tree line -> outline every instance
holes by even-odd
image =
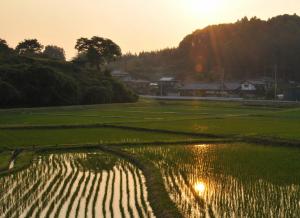
[[[296,15],[283,15],[272,18],[265,21],[255,17],[249,19],[246,17],[234,23],[228,24],[212,25],[203,29],[197,30],[184,38],[176,48],[170,48],[159,51],[151,52],[143,52],[137,55],[129,54],[125,55],[118,62],[113,64],[113,67],[122,69],[143,78],[154,80],[163,75],[167,75],[174,76],[182,80],[215,81],[222,79],[229,80],[235,80],[252,79],[264,77],[270,77],[274,78],[274,72],[277,71],[279,80],[286,81],[300,81],[300,17]]]
[[[45,47],[36,39],[27,39],[21,42],[14,48],[10,48],[4,39],[0,39],[0,107],[22,107],[51,106],[62,105],[93,104],[131,102],[136,101],[138,97],[130,89],[120,82],[112,78],[107,66],[112,61],[121,56],[121,48],[111,40],[95,36],[90,39],[86,38],[82,38],[78,39],[75,47],[78,51],[78,55],[71,61],[66,61],[65,53],[64,49],[54,45],[49,45]]]

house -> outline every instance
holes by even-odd
[[[138,94],[142,95],[146,95],[150,94],[150,81],[138,79],[131,79],[123,82],[125,83],[125,84]]]
[[[271,89],[274,85],[274,81],[271,79],[265,78],[261,78],[263,79],[255,80],[246,80],[241,83],[241,95],[252,97],[257,96],[265,96],[266,92]]]
[[[289,101],[300,101],[300,86],[296,86],[298,87],[289,88],[285,90],[283,96],[284,94],[284,100]]]
[[[123,71],[117,70],[115,70],[111,72],[111,75],[112,77],[121,81],[127,81],[132,79],[132,78],[129,73]]]
[[[184,96],[233,96],[237,95],[240,89],[240,83],[238,82],[223,82],[225,83],[219,82],[201,82],[203,83],[199,83],[187,84],[181,88],[181,95]]]
[[[145,95],[150,93],[150,81],[138,79],[134,79],[129,73],[123,71],[115,70],[111,72],[112,77],[120,81],[121,81],[134,91],[135,93],[139,94],[143,94]]]
[[[245,91],[254,92],[258,90],[265,90],[266,88],[266,83],[264,81],[260,80],[246,80],[241,83],[241,91]]]
[[[159,89],[159,91],[158,95],[163,96],[179,96],[180,94],[180,89],[181,85],[179,81],[172,77],[163,77],[158,81],[157,82]]]

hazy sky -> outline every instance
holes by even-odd
[[[121,46],[123,53],[155,50],[167,47],[172,47],[177,46],[184,36],[199,28],[202,28],[210,24],[234,22],[244,16],[250,17],[255,16],[265,19],[277,15],[286,13],[291,14],[295,13],[300,14],[300,0],[0,0],[0,38],[6,39],[10,46],[15,46],[17,43],[25,38],[38,38],[43,45],[53,44],[64,47],[69,58],[76,54],[74,47],[77,38],[82,37],[90,37],[94,35],[110,38]]]

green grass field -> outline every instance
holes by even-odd
[[[38,129],[30,130],[32,129],[12,130],[0,130],[0,139],[2,146],[7,146],[7,148],[13,148],[39,146],[64,145],[97,144],[120,143],[136,143],[170,141],[191,141],[197,138],[184,135],[172,134],[156,133],[135,131],[123,129],[103,128],[80,128],[76,129]]]
[[[39,161],[39,157],[45,152],[64,151],[68,148],[72,151],[76,148],[88,151],[99,149],[125,159],[143,171],[149,191],[149,200],[156,214],[177,214],[180,218],[180,213],[185,217],[201,217],[202,212],[209,213],[223,214],[233,210],[232,206],[241,202],[242,207],[233,216],[239,216],[245,212],[250,217],[264,217],[266,209],[258,208],[266,202],[275,202],[267,207],[267,213],[278,214],[278,208],[284,208],[287,214],[298,213],[298,204],[289,205],[281,199],[298,199],[299,179],[299,148],[279,146],[269,146],[290,143],[300,147],[300,107],[247,106],[240,103],[188,101],[159,101],[143,99],[136,103],[123,104],[23,109],[12,109],[0,110],[0,178],[10,179],[4,175],[13,176],[24,172]],[[98,176],[90,180],[90,173],[78,178],[79,171],[74,170],[74,178],[68,178],[61,185],[63,191],[68,181],[76,186],[78,191],[83,183],[86,190],[90,182],[89,193],[99,190],[94,186]],[[9,163],[13,156],[13,149],[16,156],[13,169],[8,171]],[[51,203],[49,211],[56,210],[56,215],[62,211],[63,203],[57,209]],[[89,166],[104,165],[97,160],[91,159]],[[188,201],[176,201],[176,196],[187,196]],[[57,161],[62,170],[69,167],[63,161]],[[111,173],[111,181],[119,181],[118,175]],[[244,202],[243,189],[249,198]],[[261,144],[242,143],[252,140]],[[120,185],[113,185],[113,190],[119,190]],[[204,211],[203,203],[207,204],[208,211]],[[71,199],[75,199],[78,193],[74,192]],[[105,187],[112,184],[108,178]],[[35,190],[29,190],[24,198]],[[124,172],[124,181],[129,176]],[[26,179],[32,179],[30,175],[25,175]],[[138,178],[131,181],[138,184]],[[77,165],[71,161],[70,166]],[[108,208],[112,214],[114,209]],[[2,182],[3,188],[7,182]],[[90,193],[88,199],[93,199]],[[53,183],[58,180],[55,176]],[[11,208],[8,213],[15,211]],[[274,194],[269,196],[270,190]],[[268,146],[264,145],[267,139]],[[246,202],[255,202],[253,205]],[[72,192],[69,188],[68,195]]]
[[[0,155],[0,171],[5,170],[9,167],[8,165],[12,155],[12,153],[10,152],[5,151],[7,152],[1,152]]]
[[[122,134],[127,139],[128,132],[120,133],[117,129],[110,131],[102,129],[97,132],[92,125],[97,124],[106,124],[118,126],[143,128],[159,130],[168,130],[177,131],[185,133],[207,133],[215,135],[232,136],[258,136],[274,138],[280,138],[288,140],[300,140],[300,108],[281,108],[244,106],[239,103],[178,101],[165,101],[141,100],[140,102],[132,104],[125,104],[103,105],[48,108],[0,110],[0,135],[1,133],[0,145],[2,146],[10,142],[9,138],[17,138],[18,142],[23,136],[22,145],[36,143],[40,142],[31,139],[37,139],[35,132],[42,135],[43,130],[33,130],[22,135],[19,131],[6,131],[5,128],[10,127],[30,127],[35,125],[46,126],[50,125],[58,127],[53,136],[59,135],[59,139],[65,133],[67,139],[71,133],[70,131],[65,129],[62,125],[76,125],[86,127],[90,125],[91,131],[75,131],[75,134],[79,133],[71,143],[75,143],[78,138],[78,143],[89,142],[88,138],[91,138],[90,142],[95,142],[95,139],[106,141],[107,132],[109,132],[108,136],[108,140],[116,141],[116,139],[122,141]],[[40,144],[61,143],[50,137],[45,138],[41,137],[42,141]],[[138,138],[148,140],[149,135],[154,133],[144,133],[138,132]],[[175,135],[171,135],[171,140],[174,136]],[[62,143],[69,143],[68,141]]]
[[[154,143],[169,142],[191,142],[197,140],[216,140],[217,135],[228,138],[254,137],[274,140],[279,139],[298,143],[300,139],[300,107],[278,107],[246,106],[240,103],[222,102],[182,101],[160,101],[143,99],[136,103],[130,104],[120,104],[64,107],[21,109],[0,109],[0,152],[9,149],[25,148],[45,146],[58,146],[92,144]],[[2,153],[1,158],[6,160],[8,156]],[[2,163],[4,168],[8,164]]]

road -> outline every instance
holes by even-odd
[[[300,105],[300,102],[295,101],[291,101],[267,100],[252,100],[240,98],[220,97],[203,97],[183,96],[155,96],[145,95],[141,95],[140,97],[148,99],[165,100],[183,100],[208,101],[223,101],[238,102],[242,102],[251,104],[272,105],[277,104],[281,105],[289,104]]]

